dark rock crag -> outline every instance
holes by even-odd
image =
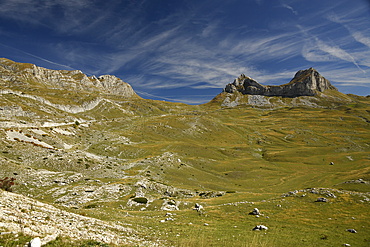
[[[288,97],[311,96],[315,96],[319,92],[323,92],[329,89],[333,90],[337,90],[327,79],[322,76],[313,68],[310,68],[306,70],[301,70],[296,73],[294,77],[289,83],[277,86],[265,86],[260,84],[252,78],[248,77],[243,74],[234,80],[234,82],[229,84],[225,87],[224,92],[230,93],[239,92],[246,95],[252,95],[275,96]]]

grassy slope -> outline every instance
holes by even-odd
[[[105,123],[107,130],[111,130],[116,126],[120,126],[116,133],[144,143],[127,148],[122,146],[119,150],[125,150],[125,154],[122,158],[139,160],[160,154],[167,151],[176,153],[186,166],[171,166],[159,169],[159,166],[146,167],[152,174],[161,174],[156,179],[166,184],[193,190],[214,190],[237,191],[218,198],[206,199],[195,198],[189,199],[173,199],[188,202],[189,206],[178,212],[174,222],[159,223],[159,220],[165,218],[162,211],[140,212],[133,212],[132,222],[139,227],[155,228],[152,233],[155,237],[168,239],[176,246],[222,246],[226,244],[234,246],[315,246],[319,244],[325,246],[339,245],[347,242],[361,246],[369,245],[369,218],[366,212],[367,203],[360,202],[361,197],[354,195],[340,195],[329,204],[314,203],[318,196],[314,194],[304,198],[296,197],[281,199],[281,194],[291,190],[316,187],[350,189],[369,192],[369,186],[364,184],[341,184],[346,181],[361,178],[369,181],[369,125],[363,118],[369,118],[368,111],[356,105],[335,109],[286,108],[277,110],[264,110],[248,108],[226,109],[199,108],[166,115],[154,115],[144,118],[131,119],[130,125],[124,121]],[[257,206],[271,218],[255,218],[246,214]],[[196,202],[206,205],[206,213],[200,216],[189,208]],[[251,231],[254,225],[263,223],[271,227],[267,234]],[[119,219],[124,210],[112,215],[111,206],[103,214],[109,219]],[[246,201],[255,203],[235,206],[221,206],[226,203]],[[359,233],[354,235],[345,231],[349,228],[357,228]],[[111,157],[118,153],[109,153]],[[210,226],[202,226],[206,222]],[[283,208],[276,207],[279,203]],[[96,145],[103,146],[103,142]],[[334,162],[334,166],[328,164]]]
[[[216,104],[195,106],[137,99],[129,101],[110,96],[111,103],[102,103],[91,111],[78,114],[69,114],[48,107],[40,108],[30,99],[20,99],[13,95],[3,95],[1,105],[20,105],[24,111],[33,111],[38,117],[17,116],[19,120],[31,122],[35,119],[53,119],[60,122],[77,118],[93,120],[88,128],[74,125],[63,126],[76,134],[72,136],[55,135],[51,128],[42,128],[48,135],[38,137],[57,146],[63,142],[75,145],[69,150],[52,152],[29,144],[7,141],[3,131],[1,145],[2,175],[8,175],[30,167],[55,171],[78,172],[89,178],[98,178],[105,182],[132,185],[139,179],[146,178],[159,183],[193,191],[229,191],[224,196],[206,199],[197,196],[192,198],[168,198],[180,202],[180,211],[175,211],[174,221],[160,222],[165,216],[163,211],[158,210],[165,196],[154,193],[149,194],[157,199],[142,212],[140,207],[128,208],[124,206],[130,194],[115,201],[92,201],[80,208],[72,211],[107,220],[129,222],[149,238],[161,238],[176,246],[301,246],[339,246],[347,242],[354,246],[368,246],[370,242],[370,218],[367,211],[369,204],[361,192],[370,192],[369,184],[343,182],[360,178],[370,182],[369,163],[370,140],[369,121],[369,98],[356,97],[357,102],[333,108],[296,108],[262,109],[243,106],[232,108],[221,108]],[[316,198],[324,195],[302,192],[290,197],[280,197],[285,192],[306,188],[331,188],[337,198],[330,198],[330,203],[315,203]],[[54,199],[45,191],[54,187],[30,188],[19,185],[15,192],[30,194],[52,204]],[[77,155],[78,151],[84,151],[104,157],[100,162]],[[267,233],[250,231],[257,224],[266,224],[269,228]],[[196,201],[205,206],[205,213],[199,214],[191,209]],[[256,206],[265,214],[258,218],[247,214]],[[174,154],[174,161],[168,162],[158,159],[166,152]],[[348,228],[357,228],[358,234],[346,232]],[[96,209],[87,206],[95,203],[100,206]],[[129,146],[123,139],[118,137],[124,137],[130,140]],[[336,189],[353,191],[349,193],[342,193]],[[85,184],[80,181],[70,186],[76,186]],[[30,133],[27,128],[17,128]],[[52,102],[59,102],[55,97]]]
[[[369,218],[366,212],[367,203],[360,202],[361,198],[356,195],[340,195],[329,204],[314,203],[317,197],[316,193],[302,199],[298,196],[285,199],[280,198],[281,193],[296,189],[301,189],[309,187],[344,188],[345,184],[337,185],[345,181],[361,178],[369,181],[369,124],[363,119],[369,117],[369,113],[357,105],[335,109],[307,109],[299,108],[272,110],[262,110],[249,108],[229,109],[204,109],[197,115],[188,115],[147,118],[145,124],[140,126],[137,131],[146,133],[144,140],[148,142],[153,141],[156,145],[143,147],[153,154],[159,150],[176,152],[190,168],[168,168],[164,177],[170,184],[197,190],[233,190],[238,191],[219,198],[192,200],[207,205],[206,214],[199,217],[193,210],[185,209],[178,213],[174,222],[158,223],[163,217],[163,212],[136,213],[144,219],[140,224],[159,227],[159,236],[164,235],[179,246],[222,246],[227,245],[240,246],[333,246],[348,243],[364,246],[369,245]],[[247,215],[256,206],[267,213],[270,219],[258,218]],[[272,229],[266,234],[250,231],[253,226],[262,223],[267,225]],[[220,206],[224,203],[240,201],[256,202],[252,204],[239,204],[239,206]],[[356,191],[369,191],[369,185],[357,185]],[[357,235],[346,232],[347,228],[356,228],[360,231]],[[194,122],[198,127],[192,132],[184,133]],[[171,126],[154,128],[152,126]],[[202,226],[206,222],[210,226]],[[279,203],[283,208],[276,207]],[[334,167],[328,164],[334,162]]]
[[[334,109],[289,108],[274,110],[263,110],[242,107],[237,109],[201,108],[195,112],[163,116],[152,116],[133,124],[131,132],[121,132],[133,138],[140,136],[139,140],[145,140],[145,145],[138,145],[142,153],[134,157],[125,157],[139,159],[167,151],[176,152],[186,166],[167,167],[160,178],[164,182],[178,187],[196,190],[229,190],[237,193],[229,193],[222,197],[209,199],[183,199],[191,204],[197,202],[206,205],[206,214],[199,215],[188,207],[176,213],[175,221],[159,223],[165,217],[162,211],[132,212],[132,223],[154,229],[152,234],[156,237],[169,239],[176,246],[279,246],[336,246],[347,242],[353,245],[364,246],[369,245],[369,216],[365,213],[369,203],[361,202],[361,195],[339,194],[335,191],[337,198],[326,204],[314,203],[319,195],[310,194],[302,198],[298,195],[293,197],[281,198],[282,193],[292,190],[316,187],[350,189],[357,191],[369,191],[369,184],[341,184],[346,181],[361,178],[369,181],[369,125],[363,118],[369,118],[369,112],[358,104]],[[262,217],[258,218],[248,215],[254,206],[260,208],[269,218]],[[257,224],[267,224],[270,228],[267,234],[250,231]],[[125,212],[120,210],[114,215],[108,208],[105,217],[117,219]],[[245,203],[234,206],[222,205],[226,203],[246,201],[255,203]],[[349,228],[358,228],[358,234],[352,234],[345,231]],[[151,174],[158,172],[158,167],[149,167]],[[336,165],[328,165],[332,161]]]

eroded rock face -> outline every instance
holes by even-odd
[[[337,90],[327,79],[321,76],[315,69],[311,68],[306,70],[301,70],[296,73],[294,77],[289,83],[278,86],[265,86],[260,84],[252,78],[248,77],[243,74],[236,79],[225,87],[224,91],[230,93],[239,92],[243,94],[255,95],[272,96],[292,97],[305,96],[313,96],[317,94],[317,92],[323,92],[329,89]]]
[[[106,94],[110,94],[128,97],[136,96],[136,94],[130,85],[124,82],[120,79],[112,75],[103,75],[98,77],[92,76],[89,77],[79,70],[74,70],[70,71],[66,70],[52,70],[44,68],[31,64],[27,64],[17,63],[7,59],[2,58],[0,61],[0,82],[5,83],[10,83],[9,85],[27,86],[29,84],[34,86],[68,90],[81,91],[96,92]]]
[[[0,218],[1,226],[8,231],[17,231],[21,230],[25,235],[43,237],[32,241],[32,246],[40,246],[50,235],[59,236],[67,236],[74,240],[88,239],[106,243],[110,243],[118,245],[135,245],[142,244],[146,246],[155,246],[152,242],[141,239],[135,235],[136,231],[131,228],[122,226],[123,225],[104,221],[68,212],[25,196],[0,190],[0,208]]]
[[[110,93],[118,95],[123,95],[129,97],[130,97],[136,94],[135,93],[131,86],[127,83],[124,82],[120,79],[112,75],[101,75],[103,76],[99,76],[99,78],[95,81],[99,81],[99,82],[103,89]]]

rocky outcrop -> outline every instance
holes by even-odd
[[[16,63],[10,60],[1,57],[0,62],[0,85],[5,84],[8,88],[9,85],[26,87],[29,86],[44,87],[52,89],[59,89],[77,91],[97,92],[99,93],[117,95],[127,97],[137,96],[131,86],[120,79],[112,75],[103,75],[98,77],[92,76],[89,77],[79,70],[67,71],[69,70],[52,70],[36,66],[32,64]]]
[[[71,238],[73,240],[93,240],[105,243],[110,243],[120,245],[136,245],[140,243],[147,246],[153,245],[153,243],[142,239],[136,236],[136,231],[117,222],[115,223],[105,221],[68,212],[25,196],[0,190],[0,227],[10,232],[21,232],[26,235],[32,236],[47,237],[51,235]]]
[[[323,92],[328,89],[337,90],[327,79],[321,76],[315,69],[311,68],[306,70],[301,70],[296,73],[294,77],[289,83],[278,86],[265,86],[260,84],[253,79],[243,74],[236,79],[225,87],[224,92],[230,93],[239,92],[243,94],[250,95],[276,96],[287,97],[310,96],[315,96],[319,92]]]

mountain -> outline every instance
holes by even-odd
[[[132,88],[129,84],[114,76],[110,75],[103,75],[98,77],[92,76],[88,77],[79,70],[67,71],[69,70],[52,70],[43,68],[32,64],[20,63],[16,63],[4,58],[0,58],[0,72],[1,86],[5,86],[9,89],[19,90],[36,89],[36,88],[58,90],[64,90],[77,92],[81,91],[88,92],[94,92],[104,94],[108,94],[126,97],[128,98],[133,97],[138,97]]]
[[[0,59],[0,189],[13,191],[0,191],[0,246],[12,244],[22,246],[34,237],[40,237],[43,243],[50,241],[49,246],[292,246],[340,246],[346,243],[356,246],[368,246],[370,233],[368,208],[370,203],[369,143],[370,137],[370,97],[341,94],[313,70],[299,72],[292,81],[281,88],[292,87],[297,92],[307,91],[316,94],[311,96],[273,96],[244,94],[250,79],[243,75],[233,86],[242,90],[224,91],[207,104],[191,105],[144,99],[136,95],[128,84],[113,76],[89,77],[78,71],[57,71]],[[258,88],[271,92],[270,87],[254,84]],[[266,234],[251,229],[265,230],[267,226]],[[356,235],[346,230],[356,229]]]
[[[75,95],[76,101],[81,101],[80,96],[88,95],[97,98],[113,96],[123,97],[127,100],[136,100],[140,98],[134,91],[131,86],[120,79],[112,75],[92,76],[89,77],[81,71],[77,70],[70,71],[66,70],[52,70],[43,68],[32,64],[21,63],[17,63],[1,57],[0,62],[0,86],[4,89],[2,93],[8,92],[22,94],[30,93],[34,96],[40,94],[48,95],[53,94],[64,94]],[[253,79],[242,74],[231,83],[227,84],[221,96],[216,96],[214,102],[223,98],[222,106],[235,106],[245,102],[250,105],[275,107],[281,105],[300,106],[298,105],[316,106],[318,101],[325,101],[341,103],[337,101],[352,101],[350,97],[338,92],[336,88],[325,78],[314,69],[310,69],[298,71],[290,82],[286,84],[278,86],[264,86]],[[281,99],[279,103],[274,103],[270,101],[272,96],[292,99]],[[239,97],[239,94],[248,96],[243,99]],[[327,96],[329,100],[323,99]],[[313,96],[314,98],[303,96]],[[68,97],[72,99],[75,97]]]
[[[222,93],[216,96],[211,102],[221,104],[222,106],[233,107],[240,105],[248,105],[260,107],[269,107],[273,108],[290,106],[289,107],[305,106],[306,107],[332,107],[343,104],[347,104],[355,99],[340,92],[325,78],[317,71],[312,68],[308,68],[310,69],[298,71],[290,82],[282,85],[274,86],[266,86],[261,84],[249,77],[242,74],[231,83],[227,84]]]
[[[277,86],[265,86],[260,84],[251,78],[246,76],[243,74],[236,79],[225,87],[224,91],[229,93],[233,93],[237,91],[243,94],[257,95],[272,96],[291,97],[308,96],[314,96],[321,92],[328,90],[337,90],[327,79],[322,76],[313,68],[310,68],[306,70],[301,70],[297,72],[292,80],[288,83],[283,85]]]

